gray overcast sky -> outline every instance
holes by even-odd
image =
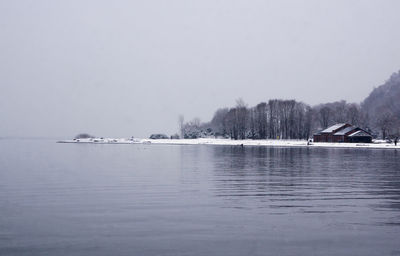
[[[82,131],[100,136],[123,137],[132,136],[143,137],[155,132],[174,133],[177,129],[178,114],[183,114],[187,120],[197,117],[205,121],[209,120],[217,108],[233,106],[240,96],[251,106],[272,98],[296,99],[313,105],[319,103],[343,99],[358,103],[369,94],[373,87],[381,84],[394,72],[400,70],[400,1],[394,0],[331,1],[311,0],[305,1],[211,0],[81,1],[13,1],[1,0],[0,5],[0,136],[60,136],[71,137]]]

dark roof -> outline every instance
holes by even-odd
[[[372,137],[371,134],[370,134],[367,132],[363,130],[358,130],[360,131],[357,131],[349,135],[349,137]]]
[[[336,130],[341,128],[347,124],[345,123],[338,123],[340,124],[336,124],[329,127],[322,131],[320,132],[323,133],[331,133]]]
[[[357,127],[351,126],[349,127],[347,127],[336,132],[334,135],[345,135],[347,133],[352,131],[353,130],[357,129]]]

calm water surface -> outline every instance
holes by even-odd
[[[151,145],[95,145],[57,144],[49,140],[4,140],[0,141],[0,255],[289,255],[400,255],[400,151],[382,150],[282,148],[258,147]]]

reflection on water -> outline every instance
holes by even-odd
[[[387,210],[400,211],[400,169],[398,152],[342,149],[279,148],[261,147],[250,147],[246,148],[234,147],[213,147],[215,178],[215,195],[231,200],[238,207],[250,206],[270,208],[270,213],[281,214],[291,214],[295,212],[308,213],[349,212],[356,213],[360,211],[360,207],[366,207],[377,212]],[[400,219],[396,212],[396,217],[390,218],[388,224],[400,224]],[[381,212],[374,224],[383,223],[378,220],[385,216]],[[369,219],[367,224],[372,224]]]
[[[208,146],[126,145],[75,145],[57,144],[50,141],[33,141],[1,140],[0,148],[0,255],[400,255],[400,163],[398,151],[384,150],[292,148]]]

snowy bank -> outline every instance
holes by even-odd
[[[360,148],[383,149],[400,149],[400,145],[396,146],[394,144],[382,143],[330,143],[324,142],[312,143],[309,145],[307,145],[307,141],[303,140],[234,140],[226,139],[204,138],[198,139],[191,139],[169,140],[142,140],[154,144],[167,144],[190,145],[213,145],[248,146],[266,146],[289,147],[322,147],[345,148]]]
[[[81,139],[58,141],[60,143],[79,143],[102,144],[156,144],[179,145],[209,145],[248,146],[266,146],[289,147],[317,147],[340,148],[359,148],[382,149],[400,149],[400,145],[396,146],[385,142],[379,141],[372,143],[338,143],[320,142],[307,145],[307,141],[303,140],[238,140],[222,139],[210,138],[188,139],[161,139],[157,140],[151,139],[131,139],[97,138],[93,138],[89,139]]]

